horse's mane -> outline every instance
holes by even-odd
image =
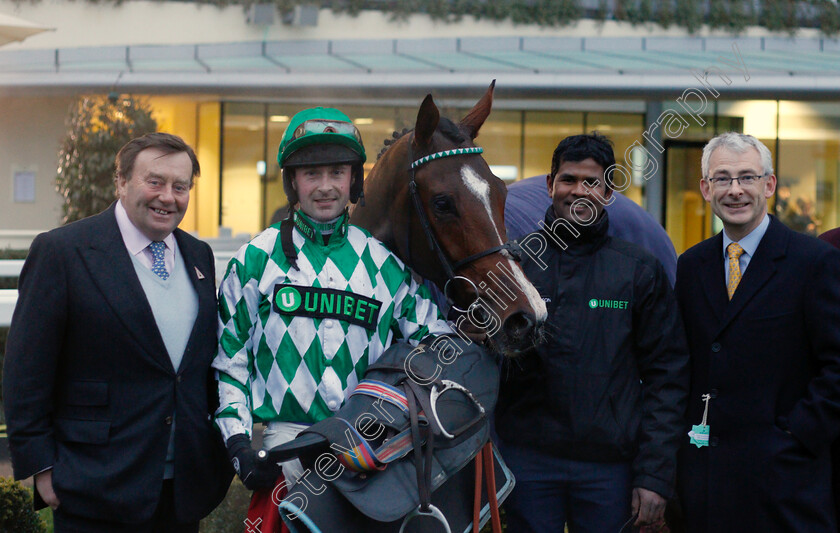
[[[445,137],[459,146],[467,140],[467,138],[456,124],[446,117],[441,117],[436,131],[440,131]],[[377,160],[396,142],[405,135],[414,130],[410,128],[405,128],[400,132],[394,131],[391,138],[386,138],[383,143],[383,147],[377,156]]]

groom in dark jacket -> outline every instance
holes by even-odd
[[[682,324],[669,280],[660,262],[640,247],[608,236],[609,217],[602,207],[610,202],[615,187],[609,171],[616,161],[610,141],[597,134],[568,137],[557,146],[546,182],[552,201],[540,230],[520,240],[526,256],[524,271],[546,302],[549,315],[545,342],[521,359],[509,361],[503,372],[503,381],[496,413],[496,427],[506,459],[518,482],[507,505],[510,533],[562,531],[565,522],[571,530],[617,532],[625,526],[654,523],[662,517],[666,501],[674,491],[676,451],[681,437],[688,382],[688,353]]]

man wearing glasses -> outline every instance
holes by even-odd
[[[767,214],[767,199],[774,195],[776,183],[769,150],[753,136],[728,132],[711,140],[703,150],[700,188],[705,199],[723,223],[724,231],[686,251],[678,261],[676,291],[690,346],[691,374],[687,429],[678,463],[678,483],[689,532],[799,531],[818,532],[836,531],[831,485],[830,445],[840,431],[840,252],[813,238],[798,234]]]
[[[414,282],[408,268],[368,232],[348,223],[347,204],[362,197],[365,153],[360,134],[348,117],[337,109],[319,107],[302,111],[293,117],[281,141],[277,160],[283,172],[284,189],[292,210],[289,218],[271,226],[240,249],[231,261],[219,290],[219,350],[212,366],[218,371],[220,406],[215,419],[225,439],[231,461],[245,486],[255,491],[248,517],[252,524],[260,517],[262,532],[279,531],[279,515],[271,494],[280,471],[274,464],[258,464],[251,443],[253,422],[264,422],[263,448],[272,448],[291,440],[303,429],[336,413],[367,370],[396,339],[415,344],[428,336],[452,333],[425,287]],[[283,463],[283,473],[289,484],[305,475],[298,460]]]

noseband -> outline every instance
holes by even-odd
[[[430,154],[413,161],[410,165],[409,173],[410,177],[409,186],[409,191],[415,211],[418,217],[430,248],[435,252],[445,272],[447,279],[443,289],[444,295],[450,307],[461,313],[466,313],[469,309],[462,309],[456,306],[448,293],[448,288],[451,282],[458,279],[465,281],[472,286],[478,299],[479,289],[474,282],[468,278],[455,274],[459,269],[489,255],[507,250],[515,260],[520,261],[520,246],[515,242],[510,242],[495,246],[462,259],[452,264],[435,236],[420,199],[415,178],[415,170],[424,164],[447,157],[468,154],[481,154],[484,150],[479,147],[467,147],[465,148],[455,148]],[[413,158],[412,147],[414,138],[412,133],[409,143],[408,152],[410,162]],[[411,263],[411,255],[410,238],[407,238],[407,255]]]

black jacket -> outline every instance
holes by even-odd
[[[723,533],[753,531],[765,533],[799,532],[818,533],[837,532],[832,496],[830,445],[840,434],[840,253],[816,239],[794,232],[773,216],[730,302],[726,289],[722,232],[686,251],[679,260],[676,294],[685,320],[691,356],[691,382],[686,424],[700,424],[704,412],[703,394],[710,394],[707,421],[710,432],[709,447],[698,448],[682,440],[678,482],[689,533]]]
[[[210,247],[176,228],[174,234],[190,280],[198,296],[198,315],[178,371],[174,369],[150,307],[120,233],[113,205],[102,213],[37,236],[20,275],[20,294],[8,337],[3,382],[10,451],[16,479],[24,479],[52,466],[52,484],[64,510],[79,516],[126,523],[151,521],[159,500],[174,412],[176,418],[174,489],[176,515],[179,522],[197,521],[211,512],[225,496],[232,474],[222,440],[210,420],[218,399],[210,363],[217,349],[214,261]]]
[[[496,430],[505,443],[538,449],[544,453],[577,460],[603,462],[633,460],[633,486],[646,488],[669,498],[673,491],[677,447],[687,432],[683,422],[688,384],[688,353],[683,327],[672,290],[661,263],[639,246],[607,236],[609,221],[606,211],[592,226],[575,228],[581,233],[576,238],[564,226],[558,226],[553,239],[547,231],[555,219],[552,206],[546,214],[546,228],[519,241],[528,252],[523,262],[524,271],[546,302],[548,314],[543,343],[535,350],[505,364],[496,418]],[[564,251],[556,238],[569,247]]]

